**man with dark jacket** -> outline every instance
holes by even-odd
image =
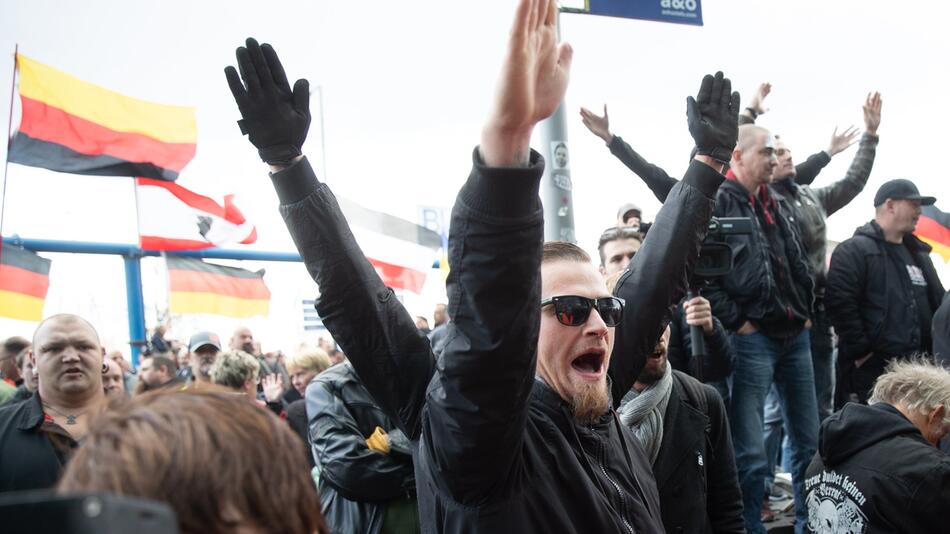
[[[393,532],[408,533],[419,531],[411,450],[408,441],[396,425],[377,405],[360,380],[350,363],[344,362],[321,373],[306,388],[306,404],[312,454],[320,476],[318,483],[323,515],[331,532],[355,532],[373,534]]]
[[[618,282],[617,299],[606,293],[601,276],[580,248],[585,260],[550,259],[550,276],[541,275],[543,220],[538,191],[544,160],[528,147],[534,125],[557,109],[566,89],[572,49],[556,43],[556,3],[550,0],[521,0],[492,115],[484,128],[472,171],[455,204],[450,241],[449,324],[445,351],[436,364],[427,341],[360,251],[331,192],[317,180],[300,150],[309,124],[306,81],[299,80],[292,91],[273,49],[251,40],[237,52],[245,83],[233,68],[226,69],[229,83],[244,118],[240,123],[272,170],[285,221],[307,266],[322,292],[316,307],[329,331],[345,350],[367,390],[412,441],[421,521],[425,532],[661,532],[659,504],[649,465],[633,434],[618,422],[612,406],[631,386],[660,335],[666,309],[684,290],[683,281],[695,257],[712,209],[712,196],[721,181],[720,162],[735,143],[738,96],[721,73],[704,78],[698,97],[688,102],[689,127],[700,150],[681,184],[673,189],[655,224],[661,228]],[[638,302],[624,313],[620,298]],[[610,358],[615,336],[618,358]]]
[[[46,318],[36,329],[29,355],[39,376],[38,389],[28,400],[0,407],[0,492],[51,488],[59,478],[63,467],[86,433],[89,423],[106,406],[102,382],[103,354],[96,331],[87,321],[75,315],[61,314]]]
[[[764,438],[763,405],[774,380],[785,407],[785,425],[789,438],[797,521],[801,525],[805,520],[802,484],[805,469],[817,446],[818,418],[808,329],[812,302],[812,280],[805,255],[783,199],[769,187],[775,165],[774,140],[768,130],[754,125],[742,125],[726,181],[718,190],[715,213],[719,217],[744,217],[752,220],[753,232],[748,235],[728,235],[723,237],[733,250],[734,268],[729,274],[712,282],[706,292],[714,314],[733,335],[731,339],[737,358],[733,381],[731,422],[740,482],[742,489],[747,530],[754,534],[765,533],[759,514],[763,502],[767,465]]]
[[[823,423],[818,452],[808,469],[806,483],[808,514],[808,532],[826,532],[912,534],[947,532],[947,511],[950,506],[950,457],[934,447],[950,430],[950,372],[939,366],[926,362],[893,361],[885,374],[878,378],[868,406],[850,402]]]
[[[913,235],[923,205],[933,204],[936,198],[921,196],[913,182],[899,179],[887,182],[880,187],[874,197],[875,219],[856,230],[853,237],[841,243],[833,253],[828,275],[826,301],[829,316],[838,336],[838,374],[836,390],[836,407],[849,401],[865,403],[875,381],[891,359],[932,351],[931,327],[933,315],[940,305],[944,290],[930,257],[931,247]]]
[[[667,329],[630,391],[622,400],[618,413],[623,423],[633,429],[651,461],[660,499],[663,524],[667,533],[745,533],[742,505],[728,420],[723,402],[716,390],[677,370],[672,370],[667,360],[667,348],[671,331]]]

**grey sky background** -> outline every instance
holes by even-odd
[[[244,214],[258,226],[258,249],[292,250],[266,170],[234,123],[239,117],[221,71],[247,35],[274,44],[291,78],[304,77],[323,90],[327,182],[339,196],[415,221],[419,205],[450,207],[471,166],[471,155],[491,100],[515,0],[390,2],[386,1],[164,2],[12,0],[0,9],[0,117],[6,122],[15,43],[23,54],[80,78],[140,99],[197,107],[199,133],[197,155],[178,179],[183,186],[216,198],[234,192]],[[723,70],[746,100],[760,81],[772,82],[773,90],[760,124],[782,135],[798,161],[826,147],[834,127],[862,126],[861,105],[868,91],[881,90],[884,102],[878,156],[866,191],[829,221],[829,237],[840,242],[871,217],[873,192],[886,180],[898,177],[914,179],[923,193],[938,196],[938,206],[950,212],[950,190],[941,160],[946,151],[948,71],[944,62],[950,49],[945,27],[950,8],[945,2],[708,0],[703,3],[704,28],[582,15],[561,15],[562,37],[576,49],[567,100],[576,230],[581,245],[594,253],[598,234],[612,223],[617,206],[627,200],[641,205],[649,221],[660,207],[650,193],[579,121],[580,105],[599,111],[608,103],[612,131],[674,176],[684,172],[692,143],[685,125],[685,97],[696,91],[703,73]],[[130,179],[81,177],[9,165],[3,233],[38,238],[133,242],[136,238],[133,187]],[[75,311],[89,315],[111,345],[125,343],[127,332],[122,264],[118,258],[55,255],[47,312]],[[302,265],[268,265],[267,283],[274,293],[270,318],[248,321],[268,348],[292,349],[299,339],[300,300],[314,293]],[[159,261],[145,264],[147,316],[163,304],[165,282]],[[411,313],[431,315],[432,303],[442,299],[441,279],[432,275],[423,295],[405,297]],[[199,325],[209,325],[227,338],[236,321],[201,317],[173,324],[172,335],[185,338]],[[311,103],[315,121],[305,149],[318,170],[324,167],[318,124],[320,110],[315,93]],[[856,147],[836,156],[815,182],[820,186],[843,177]],[[30,334],[33,325],[0,319],[4,334]],[[946,285],[950,280],[948,266],[935,259]]]

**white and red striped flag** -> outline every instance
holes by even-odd
[[[233,195],[225,195],[223,207],[212,199],[198,194],[172,182],[138,177],[137,182],[137,200],[140,247],[147,250],[158,250],[171,251],[200,249],[237,243],[248,244],[255,242],[257,238],[255,226],[247,221],[233,202]]]
[[[412,222],[381,212],[371,210],[349,201],[345,198],[337,197],[338,202],[362,251],[373,266],[385,285],[389,287],[421,293],[427,275],[432,269],[442,245],[441,238],[436,232]]]

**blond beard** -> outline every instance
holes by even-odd
[[[572,399],[572,409],[575,420],[582,424],[590,424],[594,422],[604,414],[609,409],[609,397],[607,389],[606,381],[593,384],[588,383],[584,385],[576,391]]]

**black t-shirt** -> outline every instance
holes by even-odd
[[[928,286],[923,271],[916,263],[912,254],[903,244],[887,243],[887,249],[894,267],[903,283],[909,283],[912,288],[917,307],[917,323],[920,334],[920,350],[930,354],[932,345],[931,336],[931,325],[933,314],[928,295]]]

